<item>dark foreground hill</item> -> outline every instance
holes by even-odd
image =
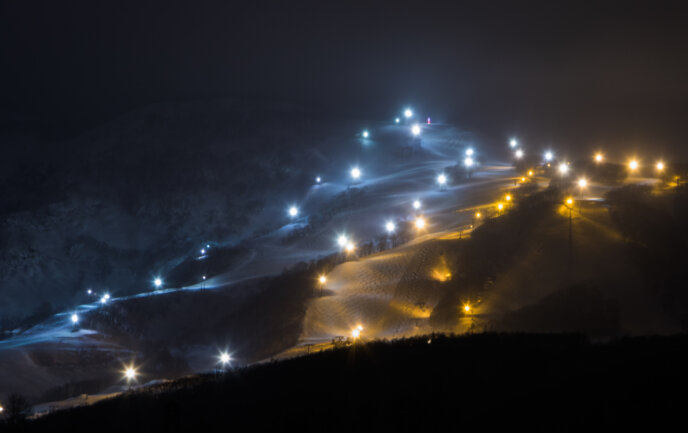
[[[680,420],[686,401],[688,341],[687,336],[631,338],[596,344],[582,335],[477,334],[459,337],[431,336],[391,342],[369,342],[286,361],[239,370],[223,375],[189,377],[142,391],[131,392],[96,405],[59,412],[11,428],[17,431],[121,432],[290,431],[438,431],[459,430],[475,426],[485,429],[526,427],[530,430],[598,429],[608,425],[651,423],[655,425]]]

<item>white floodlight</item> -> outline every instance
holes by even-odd
[[[348,242],[348,240],[347,236],[343,235],[340,235],[337,240],[337,242],[340,247],[344,247]]]

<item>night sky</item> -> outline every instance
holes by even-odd
[[[596,145],[632,147],[652,145],[669,154],[680,151],[684,136],[688,135],[688,49],[688,33],[681,2],[446,2],[213,2],[170,2],[8,1],[0,2],[0,135],[26,134],[51,139],[71,137],[131,110],[151,103],[235,96],[295,102],[334,116],[386,120],[403,104],[413,104],[420,112],[499,139],[513,134],[545,144],[588,147]]]

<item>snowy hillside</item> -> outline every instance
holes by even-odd
[[[23,151],[16,161],[4,161],[0,179],[3,195],[0,211],[0,323],[13,323],[7,319],[26,317],[48,301],[55,311],[86,301],[86,288],[101,292],[108,290],[121,295],[148,290],[154,276],[165,272],[181,259],[197,254],[202,245],[210,242],[214,246],[235,244],[257,232],[273,228],[276,224],[260,214],[269,206],[278,205],[282,210],[285,200],[294,198],[290,191],[303,189],[314,178],[308,167],[322,166],[327,159],[319,146],[326,137],[310,118],[295,107],[276,104],[247,106],[237,101],[206,101],[175,104],[159,104],[143,108],[68,141],[36,144],[9,142],[6,146],[22,147]]]

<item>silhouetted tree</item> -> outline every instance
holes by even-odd
[[[28,414],[31,408],[30,403],[21,395],[17,393],[12,393],[9,397],[7,401],[7,405],[5,409],[7,419],[8,423],[13,424],[23,421]]]

